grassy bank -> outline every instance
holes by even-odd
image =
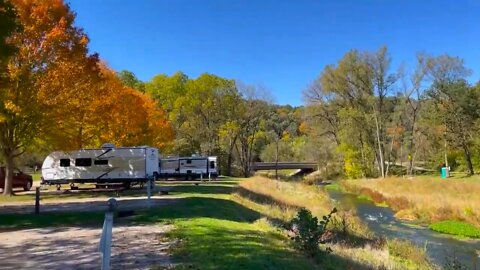
[[[400,178],[349,180],[343,182],[343,187],[348,191],[368,197],[377,203],[386,203],[395,211],[398,218],[408,220],[416,220],[420,222],[429,224],[440,221],[451,220],[462,221],[473,225],[480,228],[480,196],[477,195],[480,190],[480,179],[476,178],[462,178],[442,180],[438,177],[428,176],[424,176],[410,179]]]

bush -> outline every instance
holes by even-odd
[[[336,213],[337,209],[335,208],[319,222],[317,218],[313,216],[309,210],[302,208],[297,212],[296,217],[291,220],[288,225],[288,229],[293,236],[291,238],[293,241],[294,248],[312,257],[316,255],[319,249],[319,244],[324,244],[331,238],[331,232],[327,231],[327,226],[331,219],[332,214]],[[331,252],[331,249],[327,247],[327,252]]]
[[[403,258],[404,259],[413,262],[418,266],[427,266],[431,265],[427,259],[428,257],[426,253],[426,247],[422,249],[405,240],[399,240],[395,239],[393,240],[388,240],[387,245],[388,243],[388,248],[389,254],[395,257]]]

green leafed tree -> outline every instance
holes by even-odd
[[[432,100],[432,106],[434,106],[434,110],[430,110],[430,114],[425,116],[443,128],[445,139],[451,147],[463,150],[467,172],[472,175],[474,171],[472,160],[473,155],[472,150],[474,140],[478,132],[478,121],[480,118],[480,94],[476,88],[471,86],[465,79],[470,72],[464,65],[464,60],[446,55],[429,59],[429,73],[433,80],[433,83],[427,93]]]
[[[123,70],[119,72],[118,71],[117,76],[124,85],[131,88],[135,89],[141,92],[145,92],[145,84],[140,80],[139,80],[133,72],[127,70]]]

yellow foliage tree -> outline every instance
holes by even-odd
[[[17,14],[20,28],[9,36],[7,41],[17,48],[14,55],[9,58],[5,75],[6,85],[0,89],[0,152],[6,163],[6,174],[4,195],[12,195],[12,182],[14,162],[14,158],[20,155],[42,129],[42,125],[45,119],[44,114],[49,108],[40,95],[41,86],[45,81],[45,77],[56,64],[72,57],[72,54],[85,53],[88,39],[84,33],[73,25],[74,15],[69,8],[60,0],[11,0]],[[55,98],[53,95],[47,98]]]

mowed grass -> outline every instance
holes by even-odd
[[[75,226],[96,225],[100,224],[100,228],[104,218],[104,213],[100,212],[91,212],[83,213],[50,213],[37,215],[33,214],[0,214],[0,231],[33,228],[55,227],[62,226]]]
[[[474,226],[468,223],[463,222],[459,221],[449,220],[445,220],[447,221],[442,221],[434,223],[429,225],[429,228],[435,231],[443,233],[461,236],[465,237],[476,238],[480,238],[480,228]]]
[[[83,190],[70,192],[65,190],[59,191],[51,190],[46,191],[41,191],[40,194],[41,202],[56,201],[64,201],[80,199],[93,199],[97,198],[101,199],[113,197],[116,197],[117,194],[113,191],[91,190]],[[35,193],[18,193],[12,196],[4,196],[0,195],[0,205],[4,204],[27,203],[34,204],[35,200]],[[146,188],[142,189],[138,189],[126,190],[119,193],[119,196],[146,196]]]

